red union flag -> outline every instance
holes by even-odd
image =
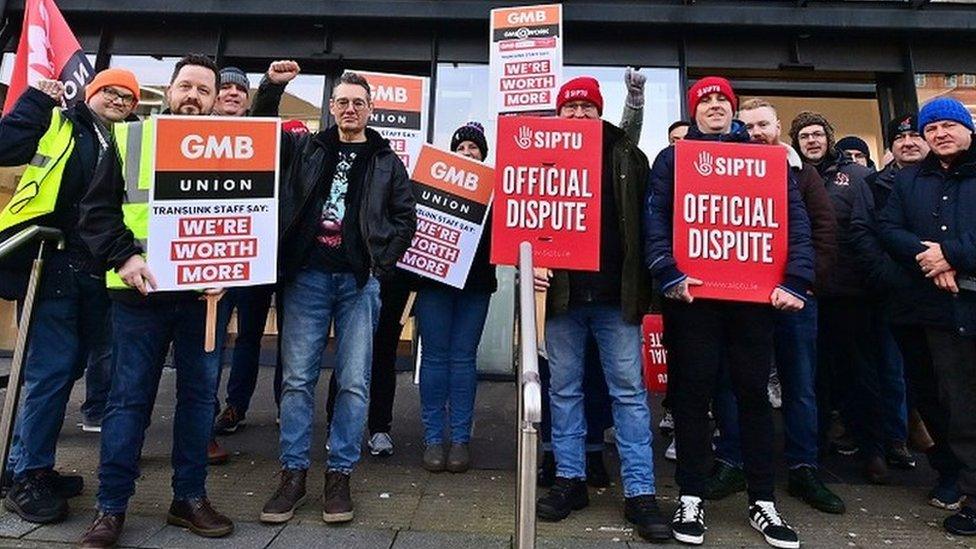
[[[491,261],[496,264],[513,265],[517,264],[519,244],[524,241],[532,242],[535,267],[597,271],[599,267],[600,252],[602,121],[565,119],[552,117],[507,116],[498,118],[497,151],[495,174],[494,215],[492,226]]]
[[[693,297],[768,303],[771,292],[783,279],[787,259],[788,237],[787,219],[788,209],[786,148],[778,145],[761,145],[681,140],[675,146],[674,222],[673,253],[679,269],[690,277],[701,279],[704,285],[690,288]]]
[[[92,79],[94,71],[76,39],[53,0],[26,0],[23,24],[10,84],[3,108],[5,114],[10,111],[19,97],[27,87],[41,80],[60,80],[65,86],[65,101],[67,107],[84,98],[84,87]]]
[[[660,394],[666,393],[668,380],[667,363],[667,351],[663,344],[663,316],[659,314],[648,314],[643,317],[642,325],[643,371],[645,384],[649,392]]]

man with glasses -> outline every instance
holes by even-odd
[[[854,161],[835,146],[833,126],[822,114],[804,111],[792,121],[790,132],[793,146],[805,160],[814,165],[823,180],[832,204],[837,225],[837,260],[825,276],[818,278],[817,402],[821,449],[827,449],[826,434],[831,426],[831,411],[838,410],[853,438],[851,442],[843,439],[833,441],[838,452],[848,454],[860,453],[866,479],[873,483],[885,483],[888,475],[882,429],[884,414],[881,402],[879,383],[882,343],[871,295],[860,267],[860,257],[854,245],[851,224],[854,200],[872,171]]]
[[[128,117],[138,101],[140,89],[133,73],[122,69],[109,69],[98,73],[85,90],[86,101],[62,110],[65,87],[60,81],[41,80],[23,93],[10,113],[0,119],[0,166],[28,165],[11,202],[0,213],[0,227],[4,238],[32,223],[59,228],[65,235],[65,249],[49,251],[35,305],[24,367],[24,392],[7,471],[14,479],[4,478],[4,487],[9,489],[3,507],[36,524],[61,521],[69,511],[66,500],[79,494],[83,486],[81,476],[62,476],[53,471],[56,445],[72,386],[90,364],[87,385],[102,388],[100,394],[89,394],[93,402],[100,400],[96,420],[100,422],[110,378],[110,329],[108,323],[109,301],[104,282],[104,264],[93,256],[79,236],[79,201],[90,187],[98,159],[109,150],[112,125]],[[15,259],[6,258],[0,269],[0,283],[5,298],[22,299],[26,292],[30,253]]]
[[[635,525],[639,536],[650,541],[667,541],[672,533],[656,502],[651,439],[651,417],[642,376],[640,322],[650,306],[651,282],[642,262],[641,213],[649,172],[648,159],[620,128],[603,121],[599,271],[538,270],[535,277],[536,290],[546,290],[546,347],[549,359],[552,430],[552,444],[556,462],[556,480],[549,492],[538,500],[537,511],[540,520],[560,521],[589,504],[586,481],[585,444],[587,429],[583,413],[585,360],[583,343],[591,333],[596,341],[606,383],[609,389],[621,467],[626,519]],[[604,105],[598,81],[591,77],[578,77],[563,84],[557,97],[557,116],[568,119],[599,119]]]
[[[283,287],[282,358],[283,376],[280,411],[280,484],[262,509],[260,520],[276,524],[291,520],[296,508],[305,501],[316,387],[332,320],[337,340],[335,375],[338,389],[329,440],[322,518],[327,524],[353,520],[353,503],[350,494],[350,475],[359,458],[368,404],[373,335],[379,317],[380,293],[379,279],[391,274],[402,253],[409,247],[417,223],[413,190],[405,168],[384,137],[366,126],[373,109],[371,88],[365,77],[349,72],[337,78],[328,107],[337,125],[313,134],[295,135],[283,131],[279,219],[281,243],[279,265]],[[280,101],[285,85],[300,72],[294,61],[273,62],[255,98],[253,115],[268,115]]]

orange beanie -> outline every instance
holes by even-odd
[[[92,96],[106,86],[115,86],[129,90],[135,97],[137,104],[140,98],[140,87],[134,74],[128,70],[117,68],[110,68],[97,73],[94,78],[86,87],[86,101],[90,100]]]

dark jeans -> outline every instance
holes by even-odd
[[[938,387],[939,399],[948,415],[947,438],[948,446],[959,460],[962,466],[959,472],[959,486],[962,493],[970,498],[976,497],[976,340],[970,337],[962,336],[950,329],[926,328],[925,332]]]
[[[223,308],[229,321],[230,311],[237,308],[237,330],[227,388],[226,404],[235,408],[242,417],[246,416],[256,386],[260,363],[261,344],[272,297],[275,292],[275,285],[264,285],[260,286],[235,288],[229,290],[223,299],[227,302]],[[277,403],[280,393],[280,360],[276,360],[274,391]],[[276,316],[280,323],[281,315]],[[218,372],[218,387],[220,374]]]
[[[139,463],[146,430],[149,424],[166,353],[172,342],[176,375],[176,402],[173,426],[173,447],[171,457],[173,470],[172,487],[175,500],[206,496],[207,448],[213,422],[216,385],[220,351],[203,352],[206,306],[202,300],[183,300],[130,305],[116,301],[113,307],[115,373],[102,425],[99,479],[98,508],[107,513],[123,513],[135,488],[135,480],[140,476]],[[217,350],[221,348],[223,336],[218,332]]]
[[[902,354],[891,331],[891,327],[883,317],[883,313],[879,307],[876,317],[881,345],[881,358],[879,374],[879,389],[882,405],[884,443],[905,443],[907,439],[907,403],[904,364]]]
[[[884,455],[884,416],[879,380],[882,367],[881,340],[874,301],[862,298],[845,297],[841,298],[821,298],[819,304],[817,395],[821,448],[825,451],[830,447],[825,435],[830,425],[830,412],[835,409],[840,411],[846,425],[850,428],[865,459]]]
[[[90,350],[85,375],[86,398],[80,409],[84,418],[89,422],[100,423],[104,415],[104,411],[111,385],[112,375],[112,345],[110,305],[106,298],[105,306],[106,310],[104,324],[103,335]]]
[[[669,377],[671,403],[675,426],[676,449],[680,458],[677,464],[676,478],[681,494],[701,497],[712,465],[712,431],[708,417],[709,406],[723,365],[727,366],[738,407],[744,466],[750,500],[772,500],[774,491],[773,446],[773,423],[767,388],[773,355],[774,310],[768,305],[717,301],[700,299],[690,304],[667,299],[664,305],[664,342],[668,352],[668,362],[676,366]]]
[[[817,301],[810,296],[801,312],[776,312],[774,339],[776,365],[782,388],[782,407],[785,435],[784,456],[789,468],[804,466],[818,467],[818,444],[816,382]],[[715,458],[732,466],[742,466],[741,440],[736,401],[727,371],[722,377],[723,385],[716,394],[713,408],[721,435],[716,441]]]
[[[957,475],[962,465],[950,448],[947,441],[949,417],[946,409],[940,401],[938,385],[927,340],[925,327],[921,325],[892,325],[891,330],[903,356],[909,405],[917,409],[935,445],[927,451],[928,462],[941,476],[950,477]]]
[[[587,430],[585,446],[587,452],[601,451],[605,448],[604,431],[613,425],[611,401],[602,368],[598,347],[592,334],[588,334],[586,340],[583,380],[584,402],[584,413]],[[540,425],[540,439],[545,450],[551,452],[551,414],[549,390],[551,377],[548,360],[540,355],[539,362],[542,402],[542,419]]]
[[[380,282],[380,310],[378,323],[373,342],[373,356],[371,366],[371,374],[368,425],[370,435],[382,432],[389,433],[391,428],[396,386],[396,363],[397,351],[403,326],[400,321],[411,290],[408,281],[403,276],[395,276]],[[337,389],[335,375],[330,378],[328,399],[326,404],[328,421],[330,425],[333,416]]]
[[[62,296],[38,297],[32,316],[31,327],[23,369],[23,393],[15,430],[15,437],[8,463],[12,466],[15,477],[19,479],[28,471],[54,468],[57,439],[64,420],[66,406],[75,381],[81,377],[92,358],[101,357],[110,335],[107,329],[109,302],[104,279],[67,269],[66,274],[73,279],[59,282],[68,289]],[[45,295],[40,290],[38,296]]]

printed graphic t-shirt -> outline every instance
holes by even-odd
[[[350,205],[348,199],[351,190],[349,185],[359,185],[360,182],[350,180],[353,165],[357,157],[363,153],[367,143],[340,143],[336,167],[329,192],[325,197],[319,219],[319,225],[316,239],[318,243],[317,250],[317,263],[325,270],[331,272],[348,272],[352,270],[347,249],[343,240],[343,226],[347,219],[347,211]]]

